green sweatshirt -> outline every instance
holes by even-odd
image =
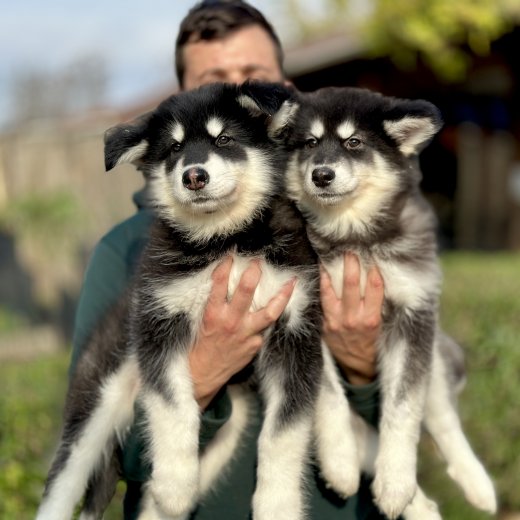
[[[73,373],[82,349],[87,343],[93,328],[126,289],[147,239],[153,215],[147,206],[144,190],[133,197],[138,209],[136,214],[115,227],[98,243],[90,260],[85,275],[76,315],[71,363],[69,373]],[[257,400],[253,416],[256,417],[244,438],[236,455],[211,493],[203,499],[192,516],[192,520],[247,520],[250,516],[250,505],[255,485],[256,443],[261,425],[261,406]],[[306,490],[310,519],[329,520],[380,519],[384,518],[373,504],[368,480],[363,479],[359,493],[345,501],[326,489],[315,468],[310,468],[308,476]],[[143,458],[144,443],[135,424],[125,442],[122,459],[123,475],[129,487],[125,501],[125,520],[136,518],[141,483],[146,481],[150,474],[150,468]],[[202,415],[200,438],[201,447],[207,444],[230,416],[231,403],[224,388]],[[362,387],[353,386],[345,382],[346,394],[355,410],[373,424],[377,424],[379,396],[376,383]]]

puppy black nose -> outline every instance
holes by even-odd
[[[204,188],[209,181],[209,175],[205,169],[197,167],[193,167],[186,170],[183,174],[182,179],[184,187],[191,190],[199,190]]]
[[[325,167],[318,167],[313,170],[312,175],[312,180],[316,187],[322,188],[327,186],[331,184],[335,177],[335,172],[331,168]]]

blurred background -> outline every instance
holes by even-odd
[[[59,433],[75,307],[86,263],[95,243],[111,226],[134,213],[131,195],[141,187],[141,176],[130,168],[104,175],[102,134],[108,127],[152,108],[177,87],[173,69],[173,48],[179,22],[194,3],[190,0],[142,2],[135,0],[92,1],[75,6],[60,0],[12,2],[1,0],[0,46],[0,520],[32,518],[42,490],[42,485]],[[500,520],[520,519],[520,418],[517,412],[520,368],[520,150],[520,0],[406,0],[275,0],[250,2],[266,14],[281,37],[286,51],[286,73],[302,91],[329,85],[364,86],[393,96],[430,99],[442,110],[446,126],[422,156],[423,190],[439,216],[439,241],[446,280],[441,312],[443,327],[465,346],[470,377],[459,407],[469,439],[493,475],[500,495]],[[429,494],[439,502],[445,519],[487,519],[469,507],[446,475],[427,437],[422,443],[420,479]],[[121,518],[116,507],[112,517]]]

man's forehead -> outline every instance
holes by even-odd
[[[252,24],[237,29],[220,38],[208,39],[195,38],[193,41],[189,40],[184,46],[184,50],[203,49],[213,48],[222,50],[229,49],[254,52],[258,55],[262,55],[277,58],[277,50],[274,42],[265,29],[256,24]]]

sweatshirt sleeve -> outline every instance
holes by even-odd
[[[126,264],[124,256],[108,241],[100,241],[91,257],[84,276],[83,283],[76,311],[69,376],[74,373],[81,354],[88,342],[94,328],[104,315],[123,293],[129,282],[130,278],[129,266]]]

